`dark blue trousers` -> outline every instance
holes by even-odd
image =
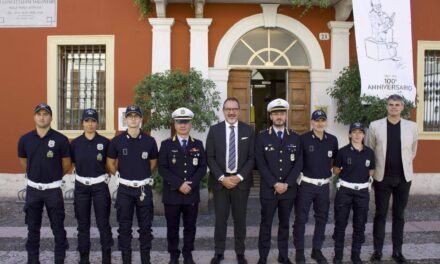
[[[111,227],[109,221],[111,206],[111,200],[108,185],[104,182],[93,185],[85,185],[77,181],[75,182],[74,201],[75,216],[78,223],[78,245],[77,250],[80,252],[89,252],[91,247],[90,240],[91,210],[92,203],[93,204],[96,222],[100,235],[100,241],[102,250],[107,250],[111,248],[114,242],[112,236]]]
[[[152,192],[150,187],[146,186],[144,190],[145,196],[143,201],[140,201],[141,188],[136,188],[128,187],[124,185],[120,184],[118,188],[117,197],[115,205],[117,213],[117,220],[119,224],[118,233],[118,248],[122,251],[131,251],[132,229],[133,216],[136,209],[136,214],[138,222],[139,229],[138,229],[140,245],[140,250],[142,251],[151,249],[151,242],[153,238],[151,230],[154,211],[152,199]]]
[[[298,187],[295,203],[295,220],[293,229],[294,241],[294,245],[297,250],[304,250],[304,242],[305,226],[308,220],[309,212],[313,202],[315,225],[312,246],[317,249],[321,249],[325,238],[325,230],[328,218],[329,206],[330,202],[329,195],[329,184],[318,186],[308,183],[302,182]]]
[[[261,208],[261,219],[260,226],[258,244],[259,254],[261,260],[266,260],[268,256],[271,246],[271,234],[272,224],[276,209],[278,211],[278,220],[279,218],[278,234],[277,238],[278,242],[279,260],[288,260],[288,243],[290,223],[290,215],[293,207],[294,201],[294,197],[291,199],[266,199],[260,198]]]
[[[365,242],[365,226],[368,217],[369,201],[369,195],[368,188],[360,190],[354,190],[341,186],[336,194],[334,206],[335,220],[335,225],[333,237],[335,244],[335,252],[342,252],[344,248],[344,244],[345,232],[348,222],[350,211],[353,210],[353,225],[352,246],[351,251],[355,253],[360,253],[362,244]]]
[[[26,244],[26,249],[30,257],[38,258],[39,254],[40,240],[40,232],[42,220],[43,207],[45,206],[50,221],[50,225],[55,239],[55,247],[54,251],[55,255],[55,261],[64,260],[65,253],[69,246],[66,237],[66,232],[64,226],[65,213],[63,197],[61,188],[50,189],[46,190],[38,190],[28,186],[27,189],[24,209],[25,215],[25,223],[28,227],[28,236]]]
[[[176,260],[180,257],[179,242],[179,234],[180,220],[182,215],[183,225],[183,244],[182,253],[185,258],[189,257],[194,249],[194,245],[196,230],[196,224],[198,213],[198,203],[194,203],[192,204],[184,204],[178,205],[166,204],[164,205],[166,221],[167,221],[167,233],[168,251],[172,260]]]

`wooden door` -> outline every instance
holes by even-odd
[[[240,103],[240,113],[239,120],[249,124],[250,116],[250,92],[251,74],[251,70],[230,70],[229,74],[228,83],[228,97],[234,97],[238,99]]]
[[[291,129],[300,134],[302,134],[310,130],[310,75],[309,71],[294,71],[292,70],[288,72],[288,100],[290,105],[289,122],[288,124]]]

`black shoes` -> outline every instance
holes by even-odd
[[[322,253],[323,252],[319,249],[312,248],[314,249],[312,249],[311,258],[314,259],[315,259],[318,264],[326,264],[328,263],[326,259]]]
[[[131,264],[132,256],[132,252],[130,251],[122,251],[122,260],[123,264]]]
[[[407,260],[406,259],[401,252],[393,252],[392,257],[393,260],[397,263],[407,263]]]
[[[210,264],[220,264],[221,260],[225,259],[224,258],[224,255],[222,254],[215,254],[213,258],[211,260]]]
[[[237,259],[237,263],[240,264],[246,264],[248,263],[244,255],[242,254],[238,254],[236,255]]]
[[[185,257],[184,258],[184,264],[195,264],[194,260],[193,259],[192,255],[189,256]]]
[[[333,259],[333,264],[342,264],[343,256],[343,251],[341,251],[337,250],[336,252],[335,250],[335,255]]]
[[[370,261],[374,263],[376,262],[380,262],[382,259],[382,252],[381,252],[377,250],[375,250],[372,255],[370,259]]]
[[[361,264],[363,263],[360,257],[360,253],[357,252],[355,253],[352,252],[351,259],[352,263],[355,264]]]
[[[304,250],[298,249],[300,250],[296,250],[295,259],[296,264],[305,264],[306,262],[304,252]]]
[[[278,257],[277,259],[278,263],[287,264],[293,264],[290,260],[289,258],[283,258],[279,256]]]
[[[179,264],[179,260],[177,259],[169,259],[171,260],[167,263],[170,264]]]
[[[91,252],[87,251],[84,251],[86,252],[80,252],[80,259],[79,264],[90,264],[89,257],[89,253]]]

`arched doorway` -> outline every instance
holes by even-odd
[[[268,127],[270,122],[266,109],[269,102],[276,98],[282,98],[288,100],[290,104],[288,126],[301,134],[308,130],[310,110],[310,79],[308,71],[310,64],[304,48],[296,36],[285,30],[278,28],[267,28],[261,27],[252,30],[240,37],[232,50],[229,60],[228,96],[233,96],[239,98],[242,110],[241,117],[242,121],[247,122],[254,126],[255,130],[259,131]]]

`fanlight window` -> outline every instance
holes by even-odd
[[[242,36],[233,49],[229,62],[230,66],[245,66],[268,67],[309,67],[309,62],[304,48],[297,37],[286,31],[281,29],[258,28],[249,32]]]

